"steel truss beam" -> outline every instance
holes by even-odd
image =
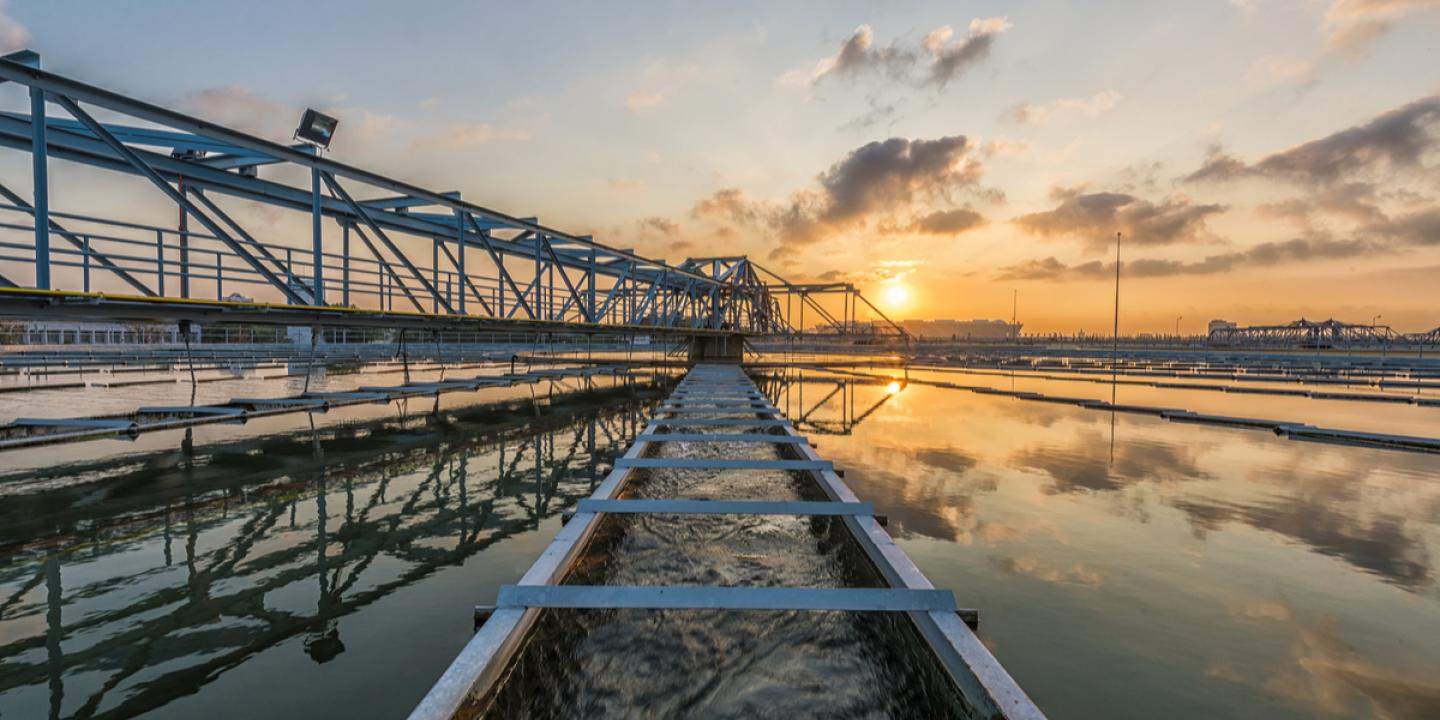
[[[189,300],[192,280],[213,281],[218,300],[224,282],[271,287],[292,304],[325,307],[326,289],[335,288],[347,306],[357,294],[376,298],[383,308],[393,294],[402,294],[422,313],[427,306],[436,315],[502,320],[525,314],[532,321],[570,324],[567,315],[599,330],[639,331],[692,329],[748,334],[790,332],[789,322],[756,265],[743,256],[689,260],[677,267],[540,224],[536,218],[514,216],[464,200],[457,191],[433,191],[330,159],[307,147],[269,141],[40,69],[38,54],[23,52],[0,58],[0,80],[25,85],[32,95],[31,114],[0,113],[0,146],[32,152],[37,192],[33,205],[4,191],[16,207],[30,207],[35,218],[35,290],[52,289],[50,234],[57,233],[73,247],[57,251],[67,257],[85,254],[86,278],[91,260],[147,297],[163,296],[166,266],[164,228],[153,228],[153,265],[137,252],[99,251],[85,241],[92,234],[71,232],[49,221],[46,169],[50,157],[147,179],[207,232],[179,231],[182,296]],[[218,194],[310,214],[313,229],[306,243],[292,245],[260,242],[216,202]],[[276,164],[303,169],[311,183],[300,187],[258,177],[259,168]],[[335,220],[346,234],[343,256],[326,250],[322,242],[322,219]],[[373,256],[356,280],[347,239],[353,229]],[[494,266],[494,276],[473,275],[465,263],[468,247],[480,246]],[[422,267],[396,235],[431,241],[430,268]],[[522,290],[505,259],[533,262],[534,275]],[[81,107],[105,108],[134,123],[100,124]],[[215,256],[213,265],[191,265],[196,240],[218,245],[197,250]],[[59,103],[74,119],[45,117],[46,102]],[[81,215],[84,220],[117,227],[141,227]],[[155,290],[135,277],[147,273],[157,276]],[[157,317],[174,310],[174,306],[151,306]],[[210,270],[214,276],[192,275],[192,266]],[[137,244],[131,239],[109,237],[105,242]],[[377,196],[360,199],[362,184]],[[472,299],[483,314],[468,314]],[[227,266],[223,259],[233,256],[241,262]],[[62,258],[59,265],[78,266]]]

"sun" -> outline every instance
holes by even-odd
[[[911,297],[911,292],[909,287],[900,283],[896,283],[885,286],[882,296],[886,305],[895,309],[901,309],[905,307],[910,303]]]

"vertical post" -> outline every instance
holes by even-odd
[[[178,205],[179,215],[178,221],[180,262],[180,293],[182,298],[190,298],[190,282],[188,219],[188,213],[183,205]],[[178,190],[183,197],[186,193],[184,176],[178,179]]]
[[[46,126],[44,90],[32,86],[30,90],[32,134],[32,169],[35,240],[36,284],[38,289],[49,290],[52,286],[51,280],[48,199],[48,145],[46,135]]]
[[[432,237],[432,275],[431,284],[436,290],[436,297],[433,302],[433,306],[434,312],[438,314],[441,310],[441,304],[438,295],[440,294],[439,267],[439,248],[440,242],[439,238]]]
[[[595,249],[592,247],[589,254],[589,265],[587,269],[588,293],[588,310],[586,314],[592,323],[596,323],[600,320],[595,317],[596,307],[596,269],[597,257]]]
[[[1112,332],[1112,379],[1117,370],[1118,348],[1118,315],[1120,294],[1121,252],[1121,233],[1117,232],[1116,237],[1115,295],[1114,308],[1114,320]],[[1114,389],[1112,384],[1112,394]]]
[[[164,297],[166,292],[165,283],[164,231],[160,230],[156,230],[157,292],[159,296]]]
[[[91,268],[91,260],[90,245],[91,239],[88,235],[83,237],[82,255],[83,257],[83,291],[87,293],[91,291],[91,282],[90,278]]]
[[[459,288],[458,311],[462,315],[466,314],[466,289],[468,281],[466,266],[466,248],[464,215],[458,208],[455,212],[457,228],[457,268],[459,275]]]
[[[313,274],[312,305],[319,306],[324,306],[322,230],[321,195],[320,189],[321,183],[320,172],[318,168],[312,167],[311,177],[312,213],[312,250]]]
[[[496,254],[497,276],[497,293],[496,310],[501,318],[508,317],[504,307],[505,299],[505,284],[503,280],[505,275],[504,260],[504,254]]]
[[[546,241],[543,236],[537,233],[534,251],[534,269],[535,275],[533,304],[536,314],[536,319],[548,319],[540,317],[541,307],[543,270],[541,258],[541,248]]]
[[[342,304],[348,307],[350,304],[350,223],[342,223]]]
[[[215,251],[216,273],[215,277],[216,281],[216,301],[223,300],[224,296],[223,289],[223,254],[219,251]]]

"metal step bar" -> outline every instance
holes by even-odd
[[[672,500],[668,499],[641,499],[625,500],[588,498],[580,501],[577,506],[577,512],[654,514],[658,513],[779,515],[812,516],[875,515],[875,508],[871,502],[777,501]]]
[[[857,588],[722,587],[507,585],[500,589],[496,608],[644,609],[802,610],[815,611],[893,612],[934,611],[958,612],[951,591],[930,589]]]

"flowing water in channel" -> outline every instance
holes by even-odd
[[[1267,431],[1172,423],[1153,417],[922,386],[792,373],[758,381],[858,495],[889,516],[891,535],[933,582],[980,612],[980,636],[1024,689],[1052,718],[1440,718],[1440,456],[1288,440]],[[300,415],[111,440],[0,454],[0,718],[404,717],[471,636],[471,608],[521,576],[561,527],[559,513],[590,493],[640,428],[657,393],[636,397],[626,388],[534,409],[527,387],[441,397],[439,423],[429,402],[352,408]],[[934,716],[955,708],[931,661],[893,619],[840,613],[550,612],[534,651],[497,698],[495,716],[812,716]],[[870,585],[877,582],[829,521],[655,516],[605,520],[604,544],[567,582]],[[1351,428],[1440,436],[1440,407],[1119,387],[1119,400]],[[651,470],[630,486],[634,497],[746,497],[814,499],[815,488],[784,472]],[[1110,394],[1109,386],[1018,377],[1018,389],[1059,395]],[[936,372],[933,379],[1010,388],[1011,378]],[[119,387],[66,396],[123,406]],[[716,447],[667,442],[661,454],[694,457]],[[773,458],[774,448],[745,445],[745,451]]]
[[[907,623],[882,614],[789,611],[757,612],[642,610],[605,611],[548,610],[487,716],[511,718],[617,717],[621,716],[746,718],[755,717],[965,717],[960,698]],[[606,516],[578,566],[565,579],[565,584],[755,587],[884,587],[840,521],[822,517],[649,514]],[[638,469],[619,495],[623,498],[739,500],[826,500],[808,474],[755,470]],[[774,444],[669,442],[655,444],[648,457],[681,458],[781,459],[788,457]],[[709,434],[736,429],[694,427],[677,420],[671,430]]]

